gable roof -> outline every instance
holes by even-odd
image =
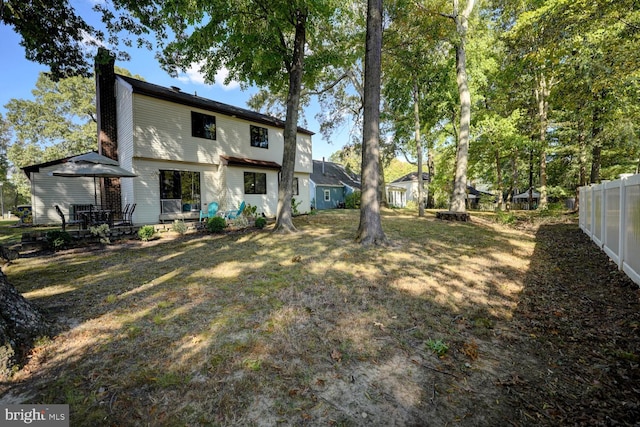
[[[284,128],[285,122],[277,118],[249,110],[237,107],[187,93],[182,91],[176,87],[168,88],[122,75],[116,73],[116,76],[131,86],[133,92],[159,99],[209,111],[243,119],[254,122],[280,128]],[[298,132],[309,135],[313,135],[315,133],[298,126]]]
[[[393,181],[391,182],[393,183],[408,182],[418,182],[418,172],[416,171],[417,172],[412,172],[401,177]],[[428,173],[424,172],[423,173],[423,181],[428,182],[430,182],[430,177]]]
[[[357,189],[361,188],[359,177],[352,173],[350,173],[341,165],[336,163],[324,161],[313,160],[313,171],[310,178],[316,185],[337,186],[343,186],[345,185]]]

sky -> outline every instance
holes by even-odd
[[[173,78],[163,71],[154,57],[155,52],[144,49],[128,49],[132,60],[126,62],[116,61],[116,65],[128,69],[131,73],[140,75],[148,82],[167,87],[176,86],[186,93],[196,93],[200,96],[247,109],[247,101],[258,89],[254,87],[242,92],[237,83],[232,82],[227,87],[223,83],[225,77],[224,72],[220,72],[215,85],[207,85],[195,69],[181,75],[177,78]],[[26,99],[33,99],[31,92],[34,87],[40,72],[48,71],[47,67],[25,59],[25,53],[20,43],[20,37],[8,26],[0,24],[0,57],[2,61],[0,68],[0,113],[6,117],[5,105],[11,98]],[[313,159],[320,160],[324,157],[328,158],[334,152],[339,150],[348,140],[348,129],[335,136],[331,144],[327,143],[319,133],[320,125],[314,118],[319,108],[316,103],[305,109],[306,125],[300,124],[307,129],[316,133],[312,138],[313,146]],[[83,9],[90,11],[90,1],[71,2],[90,24],[94,24]]]

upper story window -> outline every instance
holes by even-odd
[[[215,116],[205,114],[192,111],[191,113],[192,135],[194,137],[204,138],[214,140],[216,139],[216,121]]]
[[[250,142],[252,147],[268,148],[268,129],[262,127],[251,125],[250,128]]]

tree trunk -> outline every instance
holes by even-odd
[[[356,237],[356,241],[365,245],[386,243],[386,238],[383,232],[380,215],[380,206],[377,193],[378,189],[380,153],[379,146],[379,131],[381,68],[382,22],[382,0],[368,0],[365,64],[365,76],[363,126],[362,166],[361,179],[362,186],[360,217],[360,222]]]
[[[502,175],[502,171],[500,159],[500,153],[498,148],[496,148],[495,155],[497,175],[498,198],[498,202],[499,210],[503,211],[505,207],[504,205],[503,188]]]
[[[42,314],[9,283],[5,275],[0,270],[0,379],[9,375],[13,367],[21,363],[27,355],[35,339],[48,334],[49,327]]]
[[[550,92],[544,73],[540,73],[537,80],[536,97],[538,104],[539,131],[540,151],[539,167],[540,169],[540,192],[539,209],[546,209],[547,205],[547,190],[546,186],[547,182],[546,165],[546,155],[547,141],[546,137],[548,125],[548,99]]]
[[[453,0],[454,6],[454,17],[459,40],[456,46],[456,77],[460,101],[460,127],[459,131],[453,194],[452,194],[450,210],[454,212],[465,212],[466,208],[465,204],[466,198],[467,175],[471,112],[471,101],[466,68],[466,35],[468,28],[468,18],[473,7],[474,0],[468,0],[467,6],[463,13],[458,13],[458,0]]]
[[[592,117],[591,138],[593,146],[592,151],[592,161],[590,177],[590,183],[594,184],[600,182],[600,172],[601,162],[602,144],[600,140],[600,135],[602,131],[601,117],[602,113],[602,108],[600,105],[604,97],[599,93],[595,95]]]
[[[293,225],[291,200],[293,193],[293,183],[297,142],[297,134],[299,107],[302,87],[304,57],[304,50],[306,42],[306,25],[307,13],[298,9],[296,13],[296,27],[293,56],[289,72],[289,88],[287,98],[287,107],[284,134],[284,141],[283,158],[278,191],[278,202],[274,232],[285,233],[295,232],[297,228]]]
[[[417,82],[414,78],[413,92],[414,110],[414,124],[418,173],[418,217],[424,217],[423,174],[423,152],[420,137],[420,126],[419,103],[419,91]]]

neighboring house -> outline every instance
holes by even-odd
[[[515,209],[532,210],[536,209],[539,204],[540,196],[539,192],[535,191],[532,191],[532,205],[529,204],[529,198],[530,194],[529,190],[524,192],[513,196],[513,201],[512,208]]]
[[[313,171],[310,178],[311,182],[310,189],[310,193],[313,205],[315,209],[331,209],[340,207],[344,207],[346,197],[350,194],[361,189],[359,177],[348,171],[342,165],[335,163],[323,161],[313,160]]]
[[[119,161],[121,167],[136,174],[136,178],[100,179],[99,200],[116,211],[126,204],[137,203],[132,222],[136,224],[149,224],[177,219],[198,219],[200,209],[206,210],[209,202],[218,202],[221,210],[236,208],[242,201],[258,207],[256,212],[275,217],[278,200],[278,190],[284,142],[284,122],[276,118],[186,93],[175,87],[168,88],[113,73],[113,58],[106,64],[96,64],[99,152]],[[59,222],[53,204],[91,203],[93,199],[93,181],[89,178],[60,178],[47,176],[57,162],[24,168],[31,182],[34,223]],[[312,132],[298,127],[293,189],[300,213],[310,209],[310,175],[312,171]]]
[[[387,195],[387,200],[390,206],[399,207],[406,207],[408,201],[413,201],[417,203],[418,197],[418,180],[419,176],[417,171],[403,176],[386,185]],[[423,172],[423,197],[425,201],[427,198],[427,189],[430,178],[428,173]]]

